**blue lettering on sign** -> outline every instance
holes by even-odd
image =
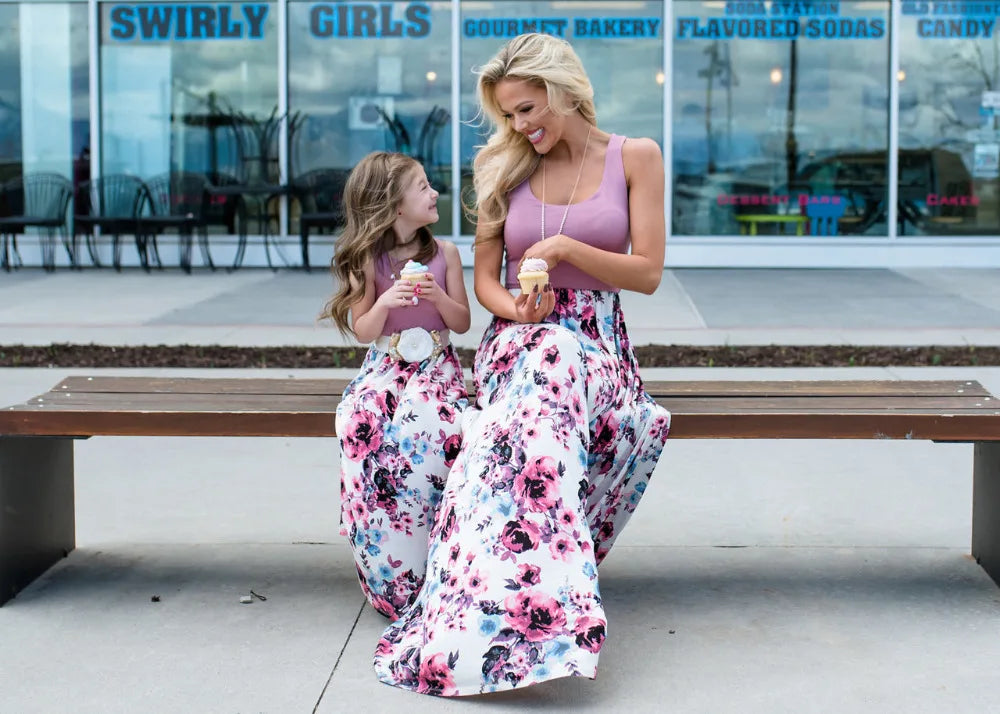
[[[398,3],[317,3],[310,8],[310,33],[317,38],[391,38],[400,37],[417,38],[429,36],[431,29],[431,8],[423,3],[409,3],[402,9]]]
[[[151,41],[225,39],[262,39],[264,35],[264,25],[269,9],[268,4],[258,3],[238,4],[165,4],[115,5],[110,10],[110,37],[117,41]]]
[[[521,34],[535,32],[561,37],[567,37],[570,30],[573,37],[610,39],[623,38],[655,38],[660,36],[661,19],[656,17],[618,17],[612,18],[586,17],[564,18],[468,18],[463,21],[463,35],[467,38],[510,38]]]
[[[990,39],[993,35],[996,24],[996,20],[961,19],[937,20],[922,18],[917,21],[917,36],[928,38],[977,38]]]
[[[807,19],[792,18],[782,19],[770,17],[712,18],[682,17],[677,19],[676,39],[769,39],[778,40],[795,39],[801,37],[811,39],[879,39],[886,36],[886,22],[884,18],[834,17],[820,17],[812,16]]]

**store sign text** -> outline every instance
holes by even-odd
[[[317,38],[396,38],[400,37],[419,38],[429,36],[431,28],[431,7],[422,3],[411,3],[402,8],[396,3],[321,3],[312,6],[310,12],[310,33]]]
[[[917,16],[917,35],[922,38],[976,38],[991,39],[996,31],[997,17],[1000,13],[1000,2],[903,2],[902,13],[907,16]],[[950,15],[951,19],[941,19]],[[920,17],[929,15],[933,17]]]
[[[799,2],[773,0],[769,2],[726,2],[725,17],[677,17],[676,39],[771,39],[775,40],[808,39],[880,39],[887,35],[886,19],[882,17],[840,17],[840,2],[803,1]]]
[[[933,194],[928,194],[926,198],[926,204],[929,206],[977,206],[981,203],[979,197],[975,195],[964,195],[948,196]]]
[[[463,33],[465,38],[511,38],[521,34],[535,32],[561,37],[616,39],[617,38],[659,38],[661,19],[652,17],[621,17],[611,18],[579,17],[573,18],[563,17],[561,18],[469,18],[463,21]]]
[[[252,4],[189,4],[168,4],[114,5],[110,12],[110,37],[117,41],[130,41],[134,40],[151,41],[209,39],[262,39],[264,35],[264,24],[269,8],[266,3]]]
[[[716,199],[718,205],[761,206],[767,206],[788,205],[793,197],[783,194],[778,195],[762,194],[719,194]],[[819,195],[797,194],[796,201],[800,208],[810,205],[840,205],[843,201],[842,197],[834,195]]]

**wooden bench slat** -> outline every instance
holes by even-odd
[[[1000,417],[991,417],[981,413],[945,415],[938,414],[874,413],[789,414],[785,413],[710,414],[674,414],[670,438],[804,438],[827,439],[915,439],[945,441],[1000,441]],[[18,413],[16,421],[4,422],[3,433],[45,436],[255,436],[278,437],[335,437],[332,414],[325,412],[120,412],[102,412],[40,411]]]
[[[912,438],[919,439],[1000,441],[1000,403],[979,384],[971,381],[820,381],[734,382],[660,381],[646,383],[650,392],[673,413],[672,438]],[[346,380],[321,379],[73,377],[28,403],[0,410],[0,434],[55,436],[139,435],[164,436],[334,436],[333,415]]]
[[[278,395],[171,393],[148,394],[64,392],[49,393],[33,399],[21,408],[28,410],[42,410],[47,409],[101,411],[109,410],[140,411],[161,410],[227,411],[334,411],[340,398],[333,395]],[[656,400],[675,413],[753,413],[767,411],[783,411],[789,413],[826,413],[836,411],[859,412],[909,411],[913,412],[969,410],[993,406],[1000,415],[1000,401],[991,397],[937,396],[847,397],[836,396],[808,397],[728,397],[660,397]]]
[[[815,380],[771,381],[668,381],[652,380],[644,383],[651,396],[765,396],[777,394],[783,396],[898,396],[918,394],[926,396],[989,396],[989,392],[978,382],[953,380],[903,381],[884,380],[860,381]],[[348,383],[347,379],[194,378],[95,377],[68,377],[51,391],[129,393],[284,394],[307,394],[339,396]],[[470,391],[474,387],[469,380]]]

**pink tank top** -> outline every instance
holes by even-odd
[[[566,220],[563,233],[577,240],[607,251],[625,253],[629,250],[630,240],[628,193],[621,150],[626,137],[612,134],[607,148],[602,182],[595,194],[585,200],[571,205]],[[527,179],[510,192],[508,215],[504,227],[504,240],[507,257],[506,288],[518,288],[517,274],[519,261],[527,249],[541,239],[541,221],[542,203],[534,195]],[[567,262],[562,262],[549,272],[552,287],[619,292],[617,288],[608,285],[584,272]],[[547,237],[556,233],[566,205],[546,204],[545,220]]]
[[[412,305],[390,309],[384,325],[382,334],[387,336],[414,327],[422,327],[428,330],[444,330],[446,326],[437,308],[427,300],[419,300],[417,305]],[[376,298],[392,286],[396,279],[389,277],[395,272],[398,279],[398,269],[394,272],[388,255],[383,254],[375,262],[375,277]],[[446,286],[447,265],[443,248],[438,241],[438,251],[428,264],[429,271],[442,289]]]

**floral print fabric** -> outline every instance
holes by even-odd
[[[398,617],[414,598],[423,581],[428,549],[428,534],[439,504],[447,475],[459,451],[461,418],[467,403],[463,372],[453,347],[449,347],[435,359],[419,363],[402,362],[372,346],[357,377],[347,387],[335,415],[341,450],[341,534],[349,537],[362,590],[375,609],[392,618]]]
[[[599,592],[597,567],[633,513],[659,457],[669,429],[669,413],[645,394],[625,328],[617,293],[556,289],[556,309],[544,324],[522,325],[495,318],[486,333],[476,356],[477,403],[463,417],[463,446],[450,472],[439,514],[432,530],[426,580],[411,608],[385,630],[375,653],[375,674],[385,683],[426,694],[456,696],[503,690],[566,676],[594,677],[607,626]]]

